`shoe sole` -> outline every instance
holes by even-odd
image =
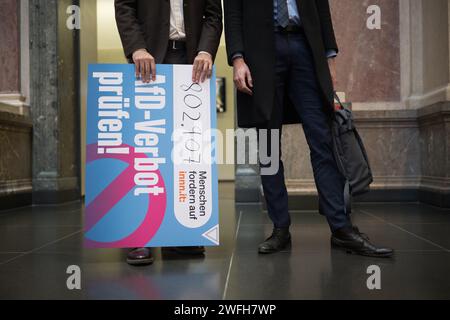
[[[126,260],[129,265],[136,266],[144,266],[153,264],[154,260],[154,258],[147,258],[149,259],[144,259],[134,260],[128,259]]]
[[[375,254],[363,252],[361,252],[347,248],[346,248],[334,243],[331,243],[331,247],[338,250],[343,251],[350,255],[356,255],[368,257],[381,258],[390,258],[392,257],[394,253],[379,254]]]
[[[279,250],[263,250],[259,249],[258,252],[260,254],[266,255],[270,254],[279,253],[277,252],[287,251],[291,250],[292,246],[292,242],[290,239],[289,242],[284,247]]]

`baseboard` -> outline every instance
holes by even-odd
[[[51,205],[60,204],[73,201],[80,200],[81,198],[80,189],[68,189],[70,190],[50,191],[41,191],[33,192],[33,205]]]
[[[17,193],[5,194],[1,196],[0,197],[0,211],[4,210],[8,210],[32,205],[32,193],[30,192],[26,192],[24,193]]]
[[[428,190],[423,189],[419,191],[419,200],[422,202],[443,208],[450,208],[450,192],[439,192]]]
[[[429,190],[409,189],[375,189],[364,195],[353,198],[353,203],[382,202],[420,202],[443,208],[450,208],[450,193],[446,192],[441,192]],[[296,194],[289,196],[289,210],[318,210],[318,196],[315,194]],[[263,204],[264,210],[266,210],[266,206],[263,195],[261,197]]]
[[[353,201],[357,203],[372,202],[419,202],[419,193],[418,189],[414,188],[409,189],[372,189],[370,192],[363,195],[354,197]]]

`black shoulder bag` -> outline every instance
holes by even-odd
[[[347,212],[351,213],[351,197],[363,194],[368,192],[373,181],[373,177],[365,147],[359,134],[355,126],[352,111],[341,103],[336,93],[335,97],[341,108],[335,111],[332,123],[333,149],[337,164],[340,171],[346,179],[345,198]]]

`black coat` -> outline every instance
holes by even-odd
[[[161,63],[164,59],[167,49],[169,40],[170,18],[170,1],[166,0],[115,0],[115,9],[116,21],[123,45],[126,57],[130,60],[134,51],[145,48],[153,55],[157,63]],[[222,31],[222,8],[220,0],[196,0],[192,1],[184,0],[184,21],[185,25],[187,54],[189,63],[193,62],[196,56],[199,51],[206,51],[215,57],[219,44]]]
[[[252,97],[238,91],[237,97],[238,108],[238,123],[240,127],[264,127],[270,119],[273,111],[275,94],[275,60],[273,0],[224,0],[225,32],[229,64],[232,65],[232,58],[235,53],[242,52],[252,74],[254,85]],[[315,63],[315,67],[320,85],[324,106],[331,106],[333,102],[333,87],[325,51],[332,49],[338,51],[330,11],[328,0],[296,0],[305,34],[312,51]],[[287,97],[287,103],[284,109],[284,124],[301,122],[292,105]]]

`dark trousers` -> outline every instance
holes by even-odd
[[[183,49],[173,49],[169,44],[163,63],[166,64],[188,64],[187,52],[185,48]]]
[[[273,116],[269,124],[269,129],[276,129],[281,130],[284,101],[287,95],[293,103],[295,108],[302,120],[304,132],[309,146],[315,181],[319,194],[320,212],[325,215],[332,231],[351,226],[351,222],[345,210],[344,195],[345,179],[338,170],[332,150],[332,138],[329,123],[329,118],[324,109],[311,51],[303,33],[276,33],[276,98]],[[276,228],[288,228],[291,222],[288,207],[288,196],[285,184],[283,164],[281,158],[277,175],[262,175],[262,182],[269,215]]]

